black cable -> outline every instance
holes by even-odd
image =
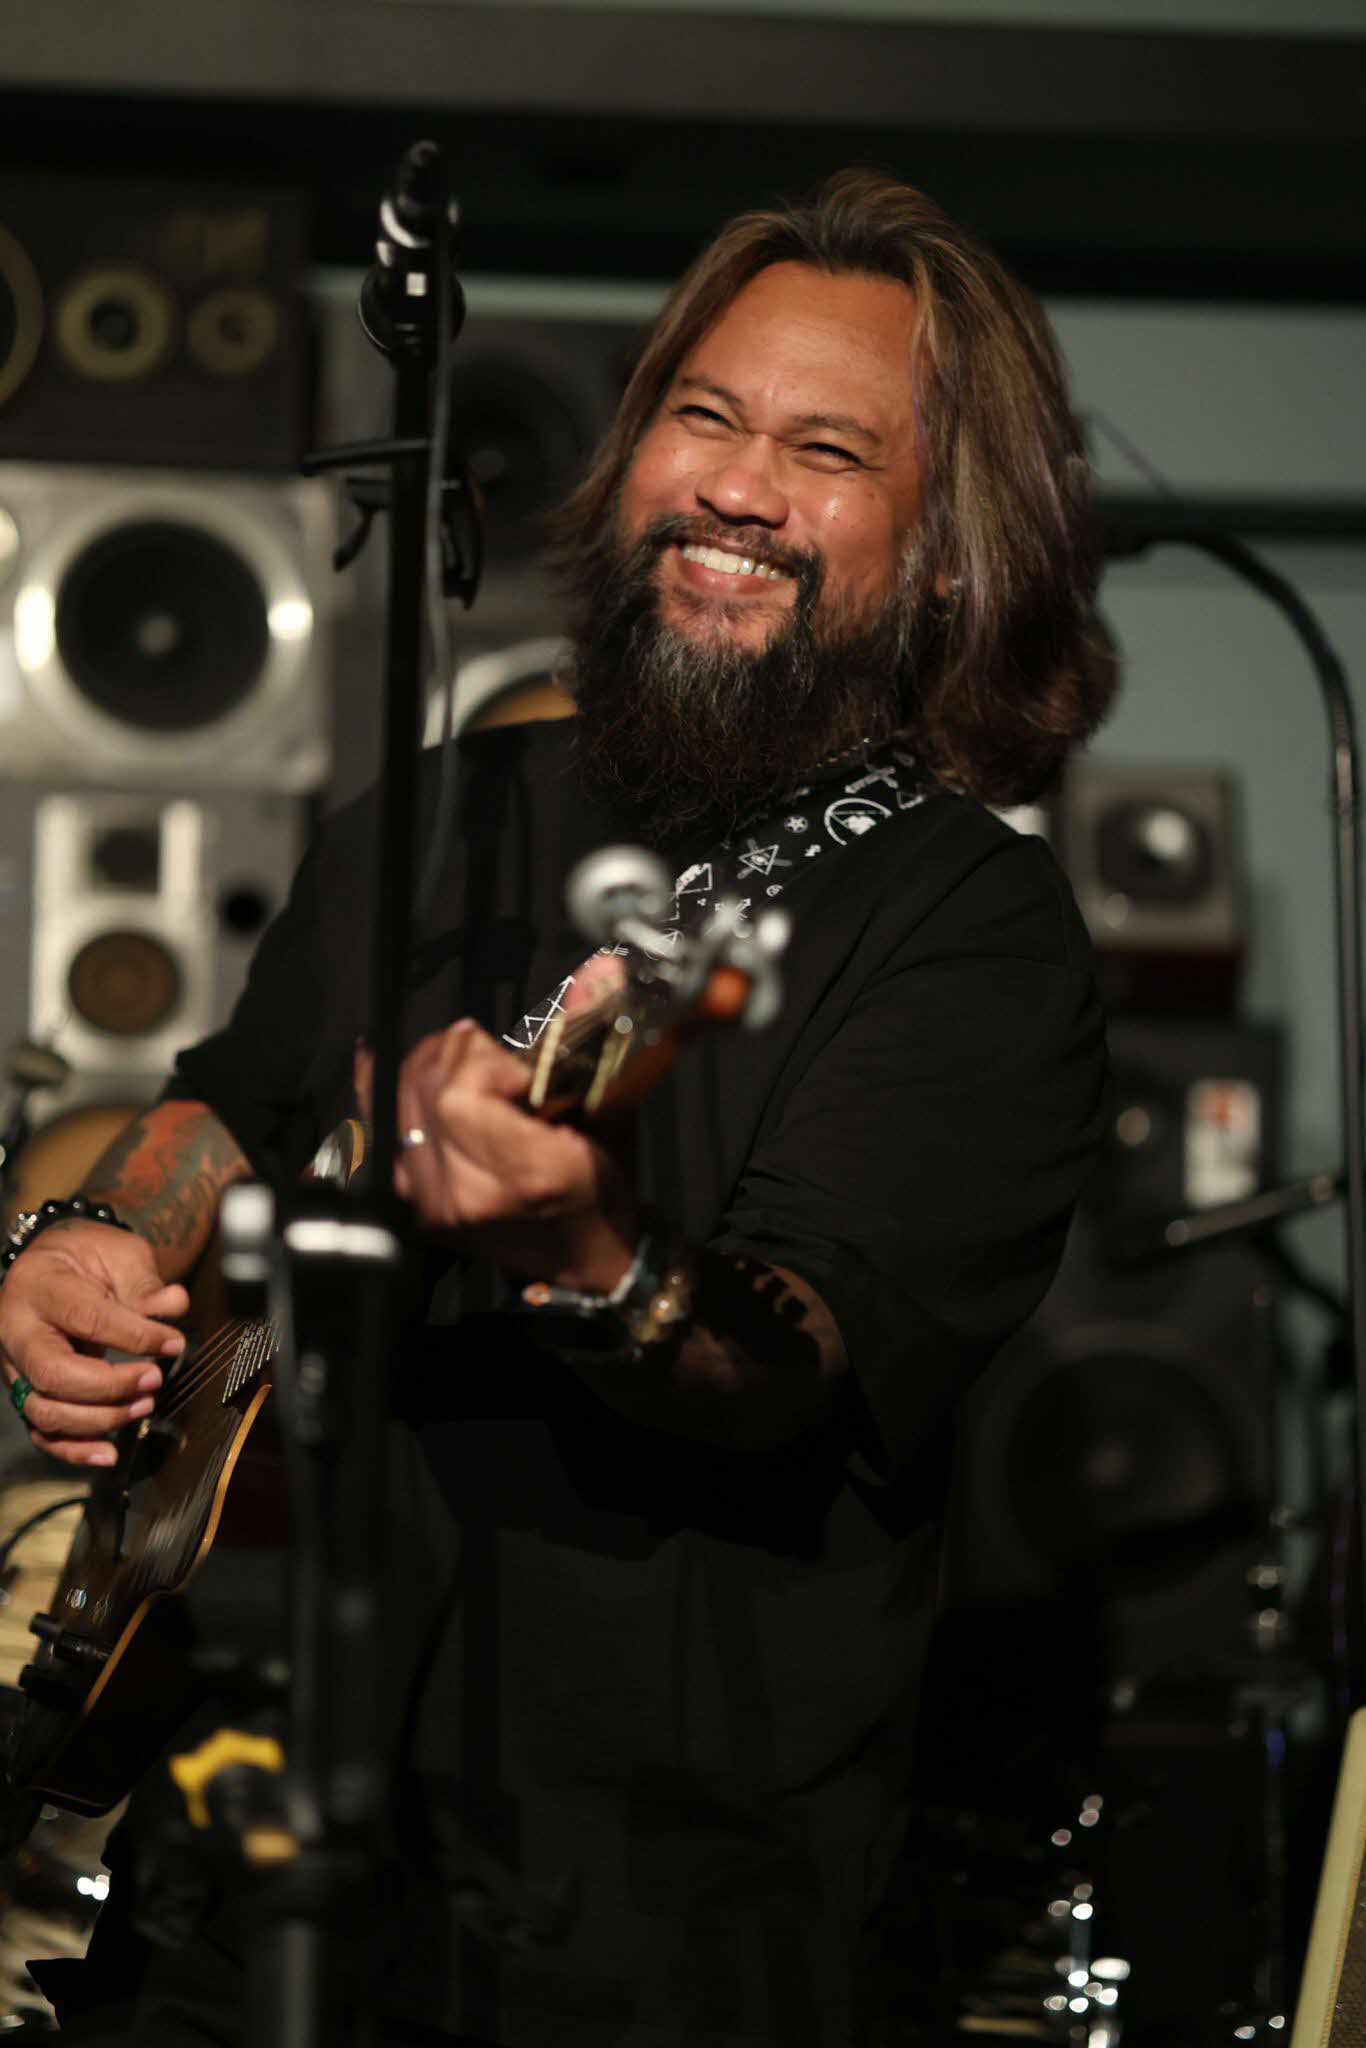
[[[73,1506],[84,1506],[88,1495],[82,1494],[63,1498],[36,1511],[17,1526],[0,1545],[0,1572],[4,1569],[15,1546],[31,1530],[50,1517]]]
[[[449,223],[450,196],[443,170],[437,231],[433,239],[434,277],[437,329],[424,542],[424,554],[429,650],[432,672],[444,703],[438,784],[427,848],[414,901],[414,927],[420,931],[431,909],[453,829],[456,755],[454,716],[455,676],[444,586],[443,519],[451,424],[452,328],[454,318]]]

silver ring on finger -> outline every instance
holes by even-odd
[[[402,1134],[400,1140],[400,1146],[404,1151],[419,1148],[427,1144],[429,1135],[423,1127],[414,1125],[406,1129]]]

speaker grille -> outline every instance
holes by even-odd
[[[68,990],[75,1015],[95,1029],[121,1037],[137,1037],[162,1027],[173,1015],[181,998],[182,976],[173,954],[163,942],[140,931],[114,930],[101,933],[84,944],[75,955],[68,974]]]
[[[55,610],[59,654],[76,689],[100,710],[135,727],[160,732],[182,732],[213,723],[244,701],[260,681],[269,649],[267,609],[262,589],[249,567],[224,541],[198,528],[161,521],[133,522],[103,534],[74,560],[62,579]]]

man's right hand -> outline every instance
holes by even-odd
[[[72,1465],[110,1465],[117,1459],[108,1434],[150,1412],[163,1377],[159,1362],[168,1363],[184,1349],[184,1339],[166,1320],[185,1315],[190,1301],[184,1286],[164,1282],[147,1241],[128,1231],[91,1221],[65,1220],[50,1226],[12,1263],[0,1289],[0,1366],[9,1387],[22,1375],[31,1383],[22,1418],[38,1448]],[[108,1347],[131,1355],[130,1362],[111,1363],[101,1356]]]

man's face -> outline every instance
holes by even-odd
[[[918,312],[910,290],[892,280],[859,275],[830,275],[800,263],[773,264],[749,282],[684,361],[638,446],[620,494],[619,539],[629,549],[659,520],[684,521],[660,550],[653,578],[660,622],[694,644],[727,642],[737,650],[760,651],[791,617],[803,568],[820,570],[816,631],[832,622],[861,627],[896,595],[901,560],[920,515],[921,484],[911,370]]]

